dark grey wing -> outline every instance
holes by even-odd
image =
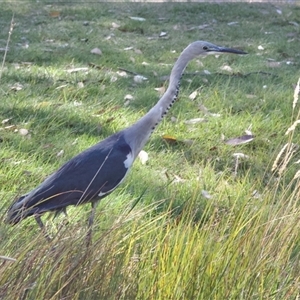
[[[70,160],[59,169],[51,175],[39,186],[28,194],[22,197],[12,205],[8,214],[14,223],[30,215],[42,213],[46,211],[56,210],[57,211],[69,205],[77,205],[99,198],[103,198],[116,188],[124,178],[129,168],[124,163],[128,157],[132,155],[130,146],[125,141],[121,133],[117,133],[81,153]],[[17,210],[23,212],[19,219]]]

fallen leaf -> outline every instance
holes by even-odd
[[[250,135],[248,136],[252,135],[251,136],[253,135],[251,130],[250,129],[246,129],[245,131],[246,135]],[[250,127],[251,129],[251,126]]]
[[[243,144],[251,142],[254,138],[254,136],[252,135],[246,135],[239,137],[230,139],[224,142],[228,145],[230,145],[234,146]]]
[[[133,100],[134,98],[132,95],[128,94],[126,96],[125,94],[124,100]]]
[[[10,126],[5,126],[4,129],[8,130],[12,130],[16,129],[16,125],[8,125]]]
[[[102,51],[98,48],[95,48],[90,51],[92,54],[102,55]]]
[[[220,117],[221,115],[222,114],[214,113],[210,113],[209,111],[208,115],[212,117]]]
[[[59,157],[63,156],[64,152],[64,150],[60,150],[57,154],[56,156]]]
[[[212,198],[212,194],[211,196],[208,191],[204,190],[202,190],[201,193],[203,197],[207,199],[211,199]]]
[[[198,92],[196,89],[194,92],[189,95],[189,99],[194,100],[195,100],[198,94]]]
[[[169,135],[164,135],[162,136],[163,140],[170,144],[174,144],[178,142],[176,138],[176,137]]]
[[[109,35],[105,38],[105,40],[109,40],[115,35],[113,34]]]
[[[117,81],[119,79],[115,76],[111,76],[110,81],[112,83]]]
[[[124,101],[124,106],[128,106],[133,99],[134,99],[132,95],[128,94],[124,97],[125,103]]]
[[[81,81],[77,83],[78,88],[84,88],[84,83]]]
[[[127,73],[124,71],[118,71],[116,73],[121,77],[125,77],[123,78],[127,77]]]
[[[248,159],[249,157],[250,156],[243,154],[245,153],[233,153],[233,156],[237,158],[243,158]]]
[[[143,165],[146,164],[146,163],[148,160],[149,159],[148,154],[146,151],[142,150],[141,150],[139,154],[138,155],[138,156],[140,160]]]
[[[22,128],[18,130],[19,134],[23,136],[24,136],[28,135],[29,131],[27,129],[23,128]]]
[[[137,83],[142,83],[142,82],[147,80],[147,78],[141,75],[135,75],[134,77],[134,81]]]
[[[3,125],[9,122],[11,122],[9,121],[13,119],[12,118],[9,118],[2,120],[1,124],[2,122]]]
[[[10,89],[14,91],[19,91],[23,89],[23,85],[19,83],[15,83],[13,86],[12,85]]]
[[[226,65],[223,66],[219,68],[221,69],[221,70],[229,72],[233,72],[233,70],[230,66]]]
[[[82,71],[87,71],[90,69],[86,67],[79,67],[77,68],[73,68],[66,70],[68,73],[72,73]]]
[[[159,37],[163,37],[167,36],[167,32],[162,32],[164,31],[160,32]]]
[[[76,145],[78,140],[78,138],[77,138],[70,144],[72,145]]]
[[[194,142],[193,140],[189,139],[179,140],[175,137],[170,135],[163,135],[162,137],[165,142],[171,145],[186,145],[191,146]]]
[[[138,21],[142,22],[146,20],[145,18],[139,17],[128,17],[132,20]]]
[[[253,191],[251,196],[256,199],[258,199],[262,197],[262,195],[256,190]]]
[[[75,107],[82,106],[82,102],[80,101],[74,101],[73,104]]]
[[[50,13],[50,17],[51,17],[55,18],[60,16],[60,12],[58,11],[51,11]]]
[[[288,23],[297,27],[299,27],[299,24],[298,23],[294,21],[291,21]]]
[[[22,160],[21,161],[17,161],[11,162],[15,165],[19,165],[25,162],[27,160]]]
[[[187,180],[183,179],[177,175],[174,175],[175,179],[174,178],[173,183],[182,183],[186,181]]]
[[[202,24],[202,25],[190,27],[188,30],[189,31],[191,31],[197,29],[202,30],[210,26],[209,24]]]
[[[164,94],[166,89],[165,88],[164,86],[163,86],[159,88],[155,88],[156,91],[161,95],[163,95]]]
[[[226,24],[229,26],[236,25],[240,22],[230,22]]]
[[[188,125],[195,124],[205,122],[207,122],[207,120],[203,118],[195,118],[193,119],[192,119],[184,121],[185,124],[190,124]]]
[[[66,84],[56,87],[56,89],[61,89],[68,86],[68,84]]]
[[[112,28],[119,28],[120,26],[120,25],[114,22],[112,22]]]

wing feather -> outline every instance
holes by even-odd
[[[55,172],[51,175],[39,186],[26,195],[21,197],[13,204],[8,213],[8,220],[15,223],[28,216],[35,214],[40,214],[47,211],[58,211],[69,205],[77,205],[105,197],[119,185],[127,173],[129,166],[126,168],[124,162],[131,153],[131,148],[125,141],[121,133],[118,133],[89,148],[71,159]],[[101,192],[101,197],[98,196]]]

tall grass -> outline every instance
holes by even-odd
[[[207,204],[202,216],[204,222],[194,222],[196,198],[191,200],[177,217],[172,216],[171,208],[162,213],[155,212],[159,203],[133,210],[128,206],[123,206],[120,213],[109,226],[94,231],[92,244],[86,248],[86,230],[79,225],[64,227],[54,238],[50,244],[46,243],[42,235],[31,235],[31,242],[22,244],[19,240],[12,237],[5,247],[14,253],[15,262],[3,261],[1,269],[1,294],[4,299],[24,298],[26,294],[29,299],[199,299],[293,299],[299,296],[299,253],[299,207],[294,194],[275,202],[272,194],[265,192],[259,200],[235,197],[231,207],[225,210],[215,206],[212,201]]]

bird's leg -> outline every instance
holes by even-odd
[[[54,215],[53,220],[57,217],[62,213],[63,213],[65,217],[68,217],[67,211],[65,207],[62,208],[57,210],[56,210]]]
[[[35,215],[35,219],[41,230],[44,230],[44,225],[41,219],[40,215]]]
[[[67,211],[65,207],[60,209],[59,209],[55,211],[55,216],[54,214],[53,220],[57,217],[62,213],[64,214],[65,218],[63,224],[66,225],[70,222],[69,221]]]
[[[92,232],[92,228],[95,215],[95,213],[97,205],[98,202],[95,201],[94,203],[94,201],[91,203],[92,207],[91,213],[88,220],[88,224],[87,241],[87,246],[89,246],[91,242]]]
[[[68,215],[66,208],[64,208],[63,211],[65,218],[65,223],[64,221],[65,225],[69,224],[69,220]]]
[[[40,228],[44,235],[47,241],[50,242],[51,240],[50,236],[48,234],[45,229],[45,227],[41,219],[40,215],[35,215],[35,219]]]
[[[88,221],[88,227],[90,228],[92,227],[95,215],[96,208],[97,206],[97,202],[93,202],[91,203],[92,207],[91,213]]]

